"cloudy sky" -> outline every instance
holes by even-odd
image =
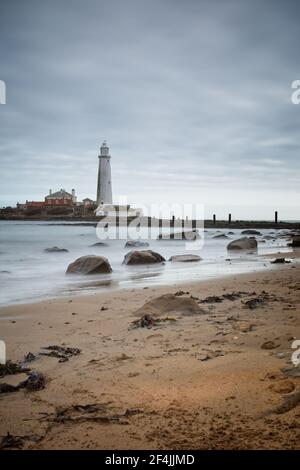
[[[7,90],[7,105],[0,105],[0,206],[14,204],[18,201],[43,199],[49,188],[55,189],[75,187],[80,199],[87,196],[95,198],[99,146],[106,137],[112,154],[113,194],[116,203],[119,196],[127,196],[130,203],[137,205],[162,202],[197,203],[204,204],[206,218],[214,212],[221,218],[232,212],[234,218],[272,218],[274,210],[278,209],[282,219],[300,219],[299,197],[300,193],[300,107],[291,103],[291,82],[300,78],[299,46],[300,42],[300,2],[296,0],[208,0],[5,0],[1,0],[0,29],[0,79],[5,81]]]

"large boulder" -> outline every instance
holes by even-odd
[[[126,254],[123,261],[123,264],[130,265],[147,264],[160,263],[165,261],[165,260],[160,254],[155,252],[151,250],[143,250],[141,251],[132,251]]]
[[[194,241],[201,238],[199,233],[198,230],[189,230],[191,231],[174,232],[162,233],[158,235],[157,239],[160,240],[177,240]]]
[[[194,262],[202,260],[203,259],[199,256],[194,254],[188,254],[184,255],[174,255],[169,258],[169,261],[174,262]]]
[[[234,240],[227,245],[227,249],[230,250],[236,250],[234,249],[241,250],[252,250],[257,248],[257,242],[255,238],[253,237],[243,237],[243,238],[235,240]]]
[[[241,233],[241,234],[246,235],[260,235],[262,234],[258,231],[253,229],[245,229],[247,230],[243,230]]]
[[[69,265],[67,269],[66,274],[83,274],[87,275],[94,274],[111,273],[112,269],[108,260],[104,256],[86,255],[88,256],[83,256],[77,259]]]
[[[149,243],[148,242],[144,242],[139,240],[128,240],[125,244],[124,248],[135,247],[148,247],[149,245]]]
[[[180,297],[173,294],[165,294],[146,303],[139,309],[133,315],[139,316],[150,315],[155,318],[166,315],[191,315],[202,314],[206,313],[204,309],[202,309],[194,299],[184,297],[180,296]]]
[[[300,235],[297,235],[292,237],[292,241],[291,246],[294,247],[300,247]]]

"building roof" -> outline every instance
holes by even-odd
[[[63,189],[61,189],[61,190],[54,193],[52,193],[46,196],[46,198],[59,198],[57,199],[71,198],[73,197],[72,194],[71,194],[67,192]]]
[[[84,198],[83,201],[84,202],[85,201],[89,201],[94,202],[92,199],[88,198]]]

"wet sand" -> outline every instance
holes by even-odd
[[[300,377],[286,375],[281,369],[293,367],[291,360],[293,339],[300,339],[300,265],[294,261],[290,264],[274,266],[271,271],[240,275],[212,281],[179,284],[167,287],[124,290],[78,297],[50,300],[30,305],[9,306],[0,309],[0,338],[6,341],[8,358],[14,361],[22,359],[28,352],[39,353],[44,346],[53,345],[80,348],[81,353],[62,363],[55,357],[40,356],[27,366],[42,373],[46,376],[46,387],[38,391],[21,390],[0,395],[0,437],[8,432],[19,437],[20,446],[27,449],[300,449],[300,443]],[[150,328],[131,328],[132,322],[138,318],[134,314],[144,303],[166,293],[179,294],[177,298],[192,298],[205,312],[201,314],[169,316]],[[26,375],[18,374],[1,378],[0,383],[18,384]],[[218,301],[201,302],[209,296],[219,296]],[[224,295],[241,292],[235,299]],[[270,349],[260,348],[265,342],[269,342]],[[251,306],[246,301],[256,300]]]

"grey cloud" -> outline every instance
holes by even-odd
[[[297,1],[254,1],[138,0],[36,1],[3,0],[0,22],[0,72],[7,85],[7,105],[0,107],[1,205],[13,203],[24,198],[42,198],[50,187],[76,187],[79,195],[95,197],[98,149],[102,139],[107,138],[111,147],[114,195],[128,194],[129,199],[151,202],[152,193],[161,201],[166,197],[196,198],[212,204],[212,211],[219,206],[229,207],[238,199],[244,217],[250,216],[249,204],[254,206],[258,188],[265,196],[256,202],[261,206],[260,213],[264,213],[263,205],[271,193],[275,207],[281,207],[283,190],[294,199],[299,197],[299,177],[300,107],[291,104],[291,82],[299,77],[296,48],[300,38],[299,23],[300,9]],[[294,208],[289,210],[284,205],[286,218],[299,218]],[[265,218],[270,213],[266,204]]]

